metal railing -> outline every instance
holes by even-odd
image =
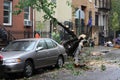
[[[0,34],[2,34],[6,33],[4,34],[7,36],[6,39],[6,40],[11,41],[16,39],[9,30],[8,30],[2,25],[0,25],[0,32],[1,30]],[[4,33],[3,33],[3,32],[4,32]]]

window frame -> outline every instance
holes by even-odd
[[[9,8],[10,6],[10,8],[8,16],[9,18],[9,22],[8,23],[4,23],[4,17],[5,17],[3,13],[3,25],[12,25],[12,1],[4,1],[4,3],[7,2],[11,3],[10,4]],[[5,11],[4,7],[3,10]],[[3,3],[3,5],[4,5],[4,4]]]
[[[29,12],[25,12],[27,11],[24,10],[24,17],[25,15],[27,13],[28,13],[28,19],[25,19],[25,16],[24,19],[24,21],[30,21],[30,17],[31,13],[30,12],[31,12],[31,8],[29,6],[28,9],[29,7]]]

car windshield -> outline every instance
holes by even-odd
[[[2,50],[4,51],[28,51],[33,49],[35,45],[36,42],[34,41],[13,41],[15,42],[11,42],[7,47]]]

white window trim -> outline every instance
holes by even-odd
[[[31,9],[29,6],[29,19],[24,19],[24,21],[30,21]]]
[[[8,1],[10,2],[10,22],[8,23],[3,23],[3,25],[12,25],[12,1]]]

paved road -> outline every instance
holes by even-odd
[[[105,71],[102,71],[99,69],[92,72],[90,71],[84,73],[84,74],[77,77],[76,78],[75,80],[120,80],[120,69],[118,65],[106,65],[106,67],[107,67]]]
[[[31,80],[120,80],[120,49],[116,49],[108,47],[97,46],[97,47],[90,49],[93,51],[111,51],[107,53],[105,53],[104,57],[103,55],[103,60],[99,62],[98,60],[98,62],[93,64],[93,67],[96,68],[88,71],[81,71],[82,74],[77,75],[73,75],[73,71],[72,73],[71,70],[66,70],[65,68],[59,69],[59,70],[55,68],[47,70],[39,71],[38,72],[38,73],[34,75],[30,78],[28,79]],[[102,71],[101,69],[101,65],[104,64],[106,66],[106,70]],[[20,80],[23,80],[23,78],[21,79],[20,77]]]
[[[106,62],[105,64],[103,61],[104,65],[106,66],[106,70],[105,71],[101,71],[100,67],[97,69],[91,72],[92,71],[88,71],[84,73],[84,74],[77,77],[76,78],[75,80],[120,80],[120,49],[110,48],[112,47],[105,47],[99,46],[95,48],[94,47],[94,51],[111,51],[107,53],[105,53],[104,58],[104,60],[102,60]]]
[[[73,73],[72,73],[69,71],[65,69],[58,70],[52,71],[54,72],[49,72],[41,75],[41,76],[40,80],[120,80],[120,49],[116,49],[108,47],[96,46],[98,47],[96,47],[90,50],[95,51],[111,51],[107,53],[105,53],[104,57],[103,62],[98,63],[96,67],[96,63],[95,66],[95,68],[97,69],[93,70],[82,72],[83,73],[77,76],[74,76]],[[102,71],[100,65],[103,64],[106,66],[106,70],[104,71]],[[52,74],[52,78],[51,76]]]
[[[74,76],[70,71],[62,69],[61,70],[57,70],[48,72],[42,74],[38,77],[39,76],[35,77],[35,76],[30,79],[31,80],[120,80],[120,69],[118,65],[114,64],[107,64],[106,67],[107,67],[105,71],[101,71],[100,68],[97,69],[93,71],[94,70],[90,71],[82,72],[83,73],[77,76]]]

